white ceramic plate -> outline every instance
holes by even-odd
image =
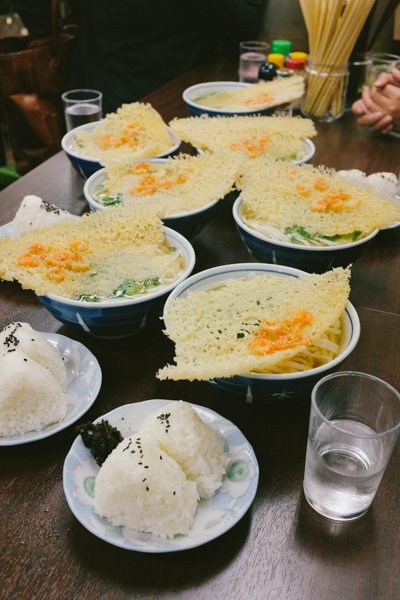
[[[13,222],[12,221],[4,225],[0,226],[0,237],[4,237],[7,236],[11,238],[12,238],[12,226]]]
[[[192,404],[199,416],[218,433],[224,442],[224,449],[228,454],[230,459],[222,485],[212,499],[200,500],[196,511],[194,524],[189,535],[179,535],[171,540],[164,540],[150,533],[142,533],[122,527],[115,527],[94,512],[94,482],[99,469],[88,448],[85,447],[80,436],[75,440],[65,460],[63,475],[64,490],[69,506],[76,517],[86,529],[103,540],[114,545],[131,550],[152,553],[172,552],[192,548],[208,542],[220,536],[236,524],[243,516],[251,505],[257,489],[259,474],[257,459],[251,446],[244,436],[236,426],[210,409]],[[124,438],[134,434],[148,415],[172,401],[157,399],[121,406],[96,420],[107,419],[111,425],[119,429]]]
[[[68,383],[66,392],[67,414],[63,421],[51,425],[39,431],[33,431],[23,434],[5,438],[0,436],[0,446],[7,446],[18,445],[39,440],[55,434],[64,429],[82,417],[93,404],[101,388],[102,376],[101,369],[96,358],[84,345],[65,336],[52,333],[41,333],[52,345],[58,349],[64,358],[67,371],[67,379]]]

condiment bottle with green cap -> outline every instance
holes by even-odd
[[[288,56],[291,51],[291,49],[292,43],[288,40],[277,39],[277,40],[272,41],[271,52],[274,53],[282,54],[286,57]]]

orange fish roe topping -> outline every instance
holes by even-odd
[[[88,250],[89,245],[85,242],[80,240],[76,240],[72,242],[71,241],[69,245],[72,251],[78,251],[83,252],[87,250]]]
[[[243,103],[248,106],[262,104],[273,102],[275,99],[273,94],[267,93],[261,93],[256,96],[256,97],[248,99]]]
[[[328,187],[329,185],[327,181],[321,177],[318,177],[315,182],[314,184],[314,188],[321,191],[325,191]]]
[[[144,173],[148,171],[150,167],[150,165],[146,163],[139,163],[132,166],[132,172],[135,174],[140,174]]]
[[[255,158],[259,156],[268,148],[268,144],[271,139],[267,136],[263,136],[259,137],[253,136],[251,139],[247,138],[241,138],[238,143],[231,143],[229,146],[230,149],[234,151],[239,150],[243,150],[247,153],[250,158]]]
[[[148,173],[142,177],[138,184],[132,188],[129,193],[133,195],[140,196],[148,195],[153,194],[161,189],[170,189],[176,184],[181,184],[185,182],[189,177],[189,173],[182,173],[176,176],[175,180],[171,179],[163,180],[155,175]],[[142,171],[138,171],[139,173]]]
[[[175,183],[171,180],[167,180],[160,184],[159,187],[162,189],[170,189],[174,184]]]
[[[87,243],[79,240],[76,240],[69,243],[71,250],[53,250],[51,253],[46,251],[45,246],[33,242],[29,247],[30,252],[20,255],[17,260],[19,265],[23,267],[37,267],[44,264],[48,269],[46,277],[54,281],[60,281],[65,278],[65,269],[75,272],[86,271],[90,269],[90,263],[88,259],[77,252],[76,249],[84,251],[89,247]],[[32,255],[33,251],[37,255]]]
[[[80,272],[89,270],[90,266],[90,262],[84,257],[78,253],[74,252],[71,257],[67,260],[66,265],[67,268],[74,272]]]
[[[306,346],[310,345],[311,341],[310,337],[300,330],[312,322],[313,316],[310,312],[304,310],[300,310],[295,312],[285,320],[271,323],[266,321],[262,322],[260,330],[256,331],[256,337],[246,345],[251,348],[256,355],[263,356],[271,354],[275,352],[292,348],[302,345]]]
[[[304,196],[308,196],[310,194],[310,190],[311,191],[309,187],[300,185],[301,184],[296,184],[296,191],[300,194]]]
[[[107,133],[95,139],[95,143],[99,146],[101,150],[105,150],[112,147],[118,147],[124,144],[126,144],[131,147],[136,146],[140,144],[141,133],[139,129],[139,123],[127,123],[123,128],[126,132],[126,134],[118,138],[111,138],[111,134]]]
[[[37,243],[33,243],[29,245],[29,250],[31,254],[40,255],[46,253],[46,248],[41,244]]]
[[[317,200],[311,205],[311,210],[318,212],[328,212],[329,210],[336,213],[341,211],[345,206],[345,202],[350,198],[349,194],[344,193],[340,188],[338,191],[331,191],[327,193],[324,197]],[[346,207],[352,209],[353,209],[359,206],[362,200],[360,200],[352,205],[347,204]]]
[[[21,254],[18,258],[17,261],[20,266],[27,267],[36,267],[39,265],[39,261],[37,257],[33,256],[29,253],[23,253],[25,254]]]
[[[177,178],[176,183],[180,184],[185,183],[188,179],[190,175],[188,174],[190,173],[180,173]]]
[[[46,273],[46,277],[51,280],[57,282],[58,282],[62,281],[65,277],[65,271],[63,267],[59,267],[57,268],[52,268]]]

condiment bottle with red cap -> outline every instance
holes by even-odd
[[[305,61],[301,59],[291,57],[287,59],[286,67],[294,72],[295,75],[301,76],[305,79]],[[292,109],[295,110],[300,109],[301,99],[297,99],[292,101]]]

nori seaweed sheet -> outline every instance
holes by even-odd
[[[90,451],[99,466],[101,466],[106,459],[121,441],[124,439],[118,429],[110,425],[107,420],[102,420],[99,424],[93,424],[90,420],[85,424],[77,426],[74,431],[81,436],[84,444]]]

